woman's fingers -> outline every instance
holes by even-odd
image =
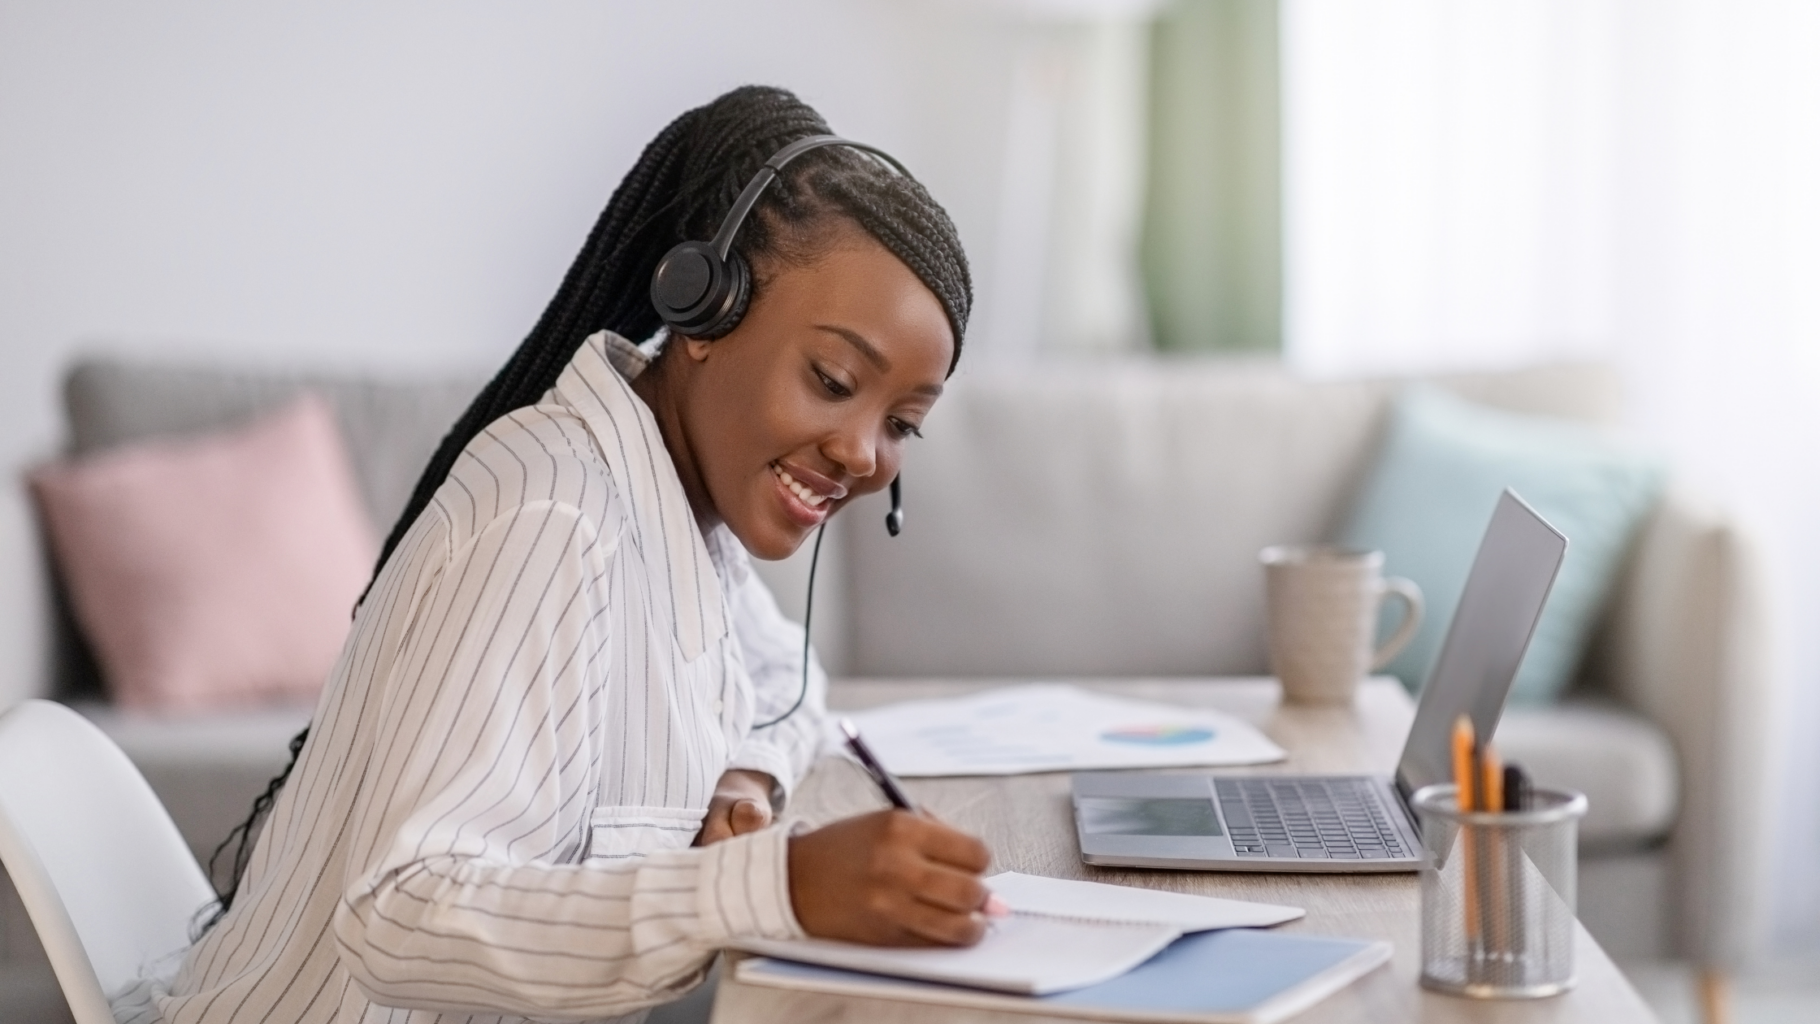
[[[699,846],[705,846],[731,837],[761,830],[771,823],[772,816],[769,806],[749,798],[734,799],[717,797],[711,804],[695,843]]]
[[[986,916],[977,910],[970,912],[956,912],[931,906],[925,903],[914,902],[903,909],[897,923],[904,930],[907,945],[967,946],[975,944],[983,938],[989,926]]]
[[[969,913],[980,910],[984,907],[989,891],[977,875],[931,864],[924,871],[923,878],[913,885],[911,890],[917,900],[939,909],[956,912]]]
[[[710,801],[709,807],[694,845],[704,846],[735,836],[760,830],[770,825],[773,817],[769,796],[769,776],[742,770],[731,770],[723,774]]]
[[[761,830],[771,823],[772,813],[768,803],[762,804],[757,800],[745,798],[734,803],[728,817],[730,830],[733,835],[740,835]]]

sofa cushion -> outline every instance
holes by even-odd
[[[1598,850],[1642,846],[1665,837],[1674,823],[1681,795],[1675,750],[1662,730],[1639,715],[1611,704],[1571,699],[1549,707],[1511,708],[1504,715],[1495,738],[1505,762],[1523,765],[1539,785],[1580,791],[1588,797],[1588,811],[1579,828],[1582,847]]]
[[[1396,400],[1388,431],[1365,486],[1339,537],[1345,545],[1385,551],[1385,572],[1412,579],[1423,589],[1429,611],[1414,639],[1387,668],[1413,690],[1421,685],[1437,656],[1490,514],[1504,488],[1511,488],[1569,537],[1569,545],[1552,593],[1512,687],[1512,703],[1546,703],[1572,683],[1589,640],[1639,523],[1658,500],[1664,476],[1661,464],[1577,423],[1486,408],[1431,388],[1412,388]]]
[[[440,376],[407,383],[369,377],[254,370],[93,356],[73,364],[64,382],[69,454],[81,457],[137,440],[207,433],[276,408],[306,389],[328,400],[347,446],[361,494],[373,524],[382,536],[397,518],[436,446],[486,381],[482,376]],[[95,699],[103,693],[92,650],[69,616],[67,591],[58,580],[52,692],[65,699]]]
[[[193,438],[149,440],[36,471],[31,481],[78,617],[101,658],[110,694],[125,707],[178,713],[279,701],[313,701],[344,643],[351,608],[371,570],[379,546],[359,496],[331,413],[321,399],[306,394],[275,413],[235,429]]]

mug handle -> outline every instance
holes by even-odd
[[[1421,623],[1424,611],[1424,600],[1421,590],[1413,581],[1398,577],[1388,577],[1381,580],[1379,586],[1380,601],[1387,597],[1400,599],[1405,607],[1403,619],[1396,631],[1373,655],[1371,670],[1376,672],[1396,657],[1414,636]]]

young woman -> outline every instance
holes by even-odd
[[[179,1022],[409,1022],[613,1017],[666,1001],[699,983],[714,952],[739,938],[814,935],[880,944],[967,944],[982,935],[986,852],[978,841],[925,818],[887,810],[789,836],[771,820],[815,753],[822,726],[819,670],[800,710],[777,721],[798,699],[803,633],[782,617],[745,557],[784,558],[853,497],[886,487],[956,362],[972,296],[965,258],[950,220],[916,181],[849,147],[818,148],[791,161],[763,195],[734,242],[754,281],[748,307],[721,336],[664,336],[650,297],[654,268],[675,244],[709,238],[761,164],[791,142],[829,129],[813,110],[781,90],[744,88],[681,116],[653,141],[617,190],[537,327],[442,443],[390,538],[315,718],[233,892],[172,977],[119,1000],[125,1018]]]

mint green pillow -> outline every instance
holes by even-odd
[[[1499,494],[1508,486],[1570,538],[1565,560],[1512,689],[1512,703],[1539,704],[1551,701],[1572,682],[1622,560],[1641,521],[1659,499],[1665,473],[1660,462],[1623,447],[1590,427],[1559,419],[1517,414],[1478,405],[1431,387],[1412,387],[1397,397],[1379,456],[1338,539],[1342,544],[1385,551],[1385,573],[1414,579],[1426,596],[1427,615],[1415,638],[1387,668],[1413,692],[1422,685],[1435,659]]]

